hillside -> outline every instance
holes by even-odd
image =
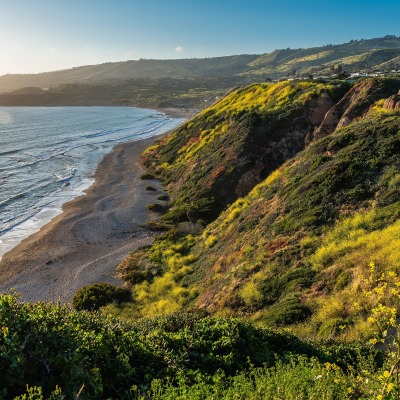
[[[155,79],[170,78],[183,79],[207,77],[223,77],[227,75],[232,76],[244,70],[250,62],[257,58],[257,55],[241,55],[237,56],[218,57],[199,59],[154,60],[150,59],[131,60],[131,61],[107,63],[96,65],[83,66],[70,69],[36,74],[8,74],[0,77],[0,92],[8,92],[21,88],[31,86],[37,86],[43,88],[52,87],[72,83],[81,83],[112,84],[131,79]]]
[[[217,315],[245,315],[265,326],[288,325],[300,335],[326,337],[341,335],[358,338],[370,335],[372,326],[365,318],[381,302],[389,309],[397,304],[398,267],[400,242],[399,233],[400,198],[399,177],[400,128],[399,107],[400,79],[370,79],[359,81],[351,87],[347,83],[288,82],[251,85],[233,92],[146,151],[143,157],[145,165],[166,183],[171,199],[170,209],[162,218],[160,224],[173,228],[157,239],[155,245],[130,254],[119,267],[119,272],[132,287],[135,301],[121,308],[109,305],[109,311],[125,316],[156,315],[185,308],[200,308]]]
[[[323,75],[327,75],[344,70],[350,72],[354,72],[362,70],[370,71],[384,69],[382,70],[399,69],[398,59],[400,47],[398,38],[389,36],[389,37],[365,40],[352,40],[351,42],[338,45],[327,45],[318,47],[303,49],[296,49],[276,50],[271,53],[263,55],[250,63],[250,69],[242,73],[246,75],[263,75],[278,79],[287,76],[307,76],[310,74]]]
[[[350,72],[368,71],[366,72],[400,70],[400,38],[391,35],[382,38],[355,40],[342,44],[300,49],[280,49],[261,55],[240,55],[199,59],[153,60],[144,59],[77,67],[72,69],[34,74],[8,74],[0,77],[0,105],[116,105],[120,104],[153,107],[188,107],[202,109],[212,100],[222,95],[227,87],[290,77],[329,76],[337,74],[343,71]],[[33,92],[33,87],[45,90]]]
[[[154,79],[138,78],[112,84],[93,83],[89,84],[77,83],[64,84],[44,90],[39,88],[31,87],[23,88],[7,94],[0,94],[0,106],[92,106],[96,105],[115,106],[120,105],[153,108],[189,108],[202,109],[211,104],[219,97],[225,94],[232,85],[239,85],[245,81],[241,78],[224,77],[212,78],[160,78]]]

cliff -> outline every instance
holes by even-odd
[[[395,99],[400,87],[400,80],[373,79],[359,82],[350,87],[346,84],[331,85],[312,82],[288,82],[254,85],[238,89],[166,137],[144,153],[144,164],[165,182],[171,197],[170,209],[162,218],[164,223],[179,227],[161,236],[153,247],[128,256],[118,269],[132,287],[136,299],[130,308],[135,315],[155,315],[184,308],[201,308],[218,315],[247,315],[263,325],[291,325],[298,333],[325,336],[344,334],[354,337],[366,335],[365,310],[353,304],[363,300],[366,308],[374,306],[374,299],[363,299],[363,293],[381,286],[378,276],[390,274],[396,276],[400,256],[399,227],[400,202],[399,177],[400,121]],[[196,220],[203,220],[195,225],[206,226],[200,235],[189,230]],[[387,295],[387,305],[396,301],[395,295]],[[156,274],[144,274],[151,267]],[[186,230],[179,229],[186,222]]]

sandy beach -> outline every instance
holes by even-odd
[[[130,252],[141,246],[152,243],[155,235],[144,226],[144,222],[159,217],[147,209],[148,204],[155,202],[157,196],[163,192],[162,186],[157,181],[144,181],[140,177],[143,172],[140,162],[140,154],[157,139],[155,137],[116,146],[111,153],[105,156],[99,164],[95,174],[95,183],[86,191],[86,195],[78,197],[63,206],[63,212],[38,232],[29,237],[9,252],[5,254],[0,262],[0,293],[15,290],[20,293],[22,301],[40,301],[38,300],[69,302],[77,290],[86,285],[97,282],[122,283],[114,277],[116,265]],[[155,187],[157,191],[149,191],[144,188],[150,184]]]

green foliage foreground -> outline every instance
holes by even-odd
[[[358,398],[361,394],[378,393],[397,388],[393,385],[385,385],[389,371],[374,372],[378,353],[354,345],[314,344],[304,342],[289,334],[256,328],[250,324],[234,319],[211,318],[201,314],[175,314],[154,319],[145,319],[128,323],[93,312],[75,311],[66,306],[43,303],[21,303],[14,295],[0,295],[0,399],[11,399],[17,396],[21,399],[74,398],[80,392],[79,399],[132,398],[147,399],[254,398],[275,398],[278,392],[280,398]]]
[[[105,305],[114,302],[118,303],[120,302],[132,300],[131,293],[129,290],[106,283],[97,283],[83,287],[77,291],[72,300],[72,304],[76,310],[96,310]]]

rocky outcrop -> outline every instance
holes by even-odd
[[[318,126],[323,122],[325,117],[327,113],[336,103],[328,94],[324,92],[315,100],[311,102],[308,113],[308,120],[312,126]]]
[[[373,104],[378,100],[392,96],[388,100],[388,107],[392,107],[396,103],[398,95],[390,96],[399,91],[399,81],[394,79],[370,79],[363,80],[355,84],[343,98],[327,112],[320,126],[308,141],[319,139],[332,133],[337,129],[345,127],[354,121],[365,116]]]
[[[391,96],[386,100],[385,101],[383,106],[385,109],[392,110],[400,110],[400,91],[396,94]]]

